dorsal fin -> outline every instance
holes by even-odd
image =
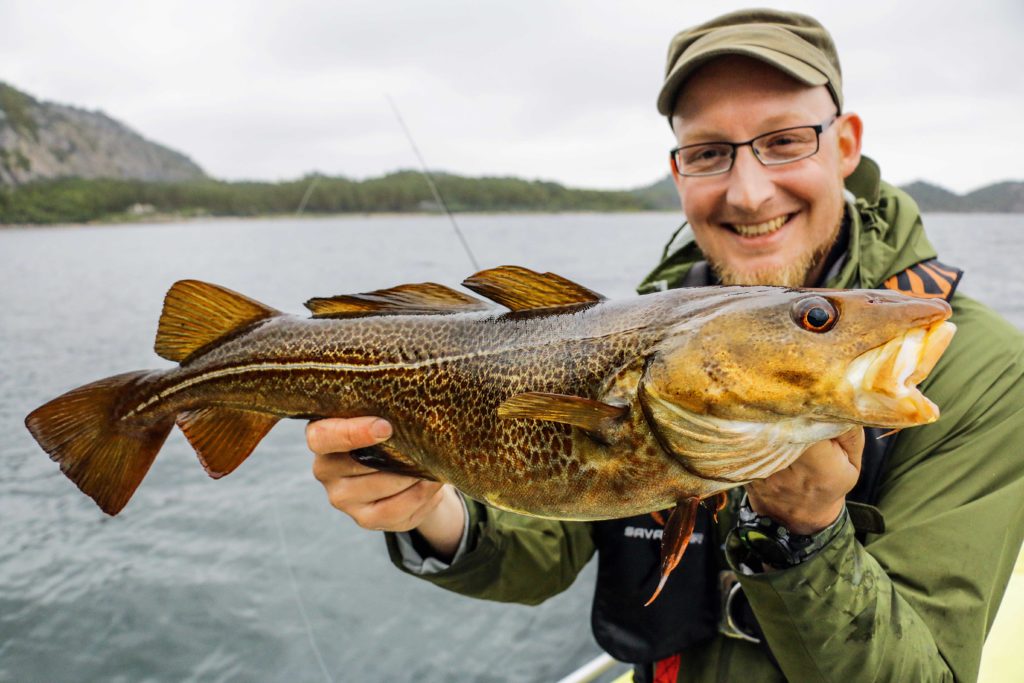
[[[180,362],[197,350],[239,328],[257,321],[280,314],[280,312],[234,291],[215,285],[195,280],[183,280],[175,283],[167,293],[159,323],[155,345],[155,352],[165,359]]]
[[[557,307],[602,301],[605,297],[563,277],[552,273],[540,273],[518,266],[503,266],[479,272],[466,279],[462,284],[481,295],[514,311]]]
[[[424,283],[400,285],[392,288],[357,294],[311,299],[304,304],[316,318],[395,314],[436,314],[486,310],[491,307],[484,301],[442,285],[428,282]]]

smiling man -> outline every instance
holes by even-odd
[[[535,604],[566,588],[596,552],[598,564],[592,623],[597,642],[615,657],[636,664],[635,681],[968,681],[976,679],[983,646],[1024,536],[1024,347],[1021,334],[980,304],[954,292],[961,272],[937,260],[912,199],[880,179],[876,164],[861,156],[862,120],[844,108],[839,60],[828,32],[808,16],[765,10],[735,12],[681,32],[672,41],[658,108],[668,118],[677,143],[671,152],[673,174],[687,222],[676,233],[639,291],[725,283],[893,289],[951,300],[958,334],[922,388],[943,410],[939,422],[886,437],[860,429],[813,445],[789,468],[735,492],[716,522],[702,510],[690,546],[658,601],[642,607],[658,578],[660,525],[652,516],[590,523],[542,521],[488,508],[445,486],[363,468],[344,452],[386,440],[391,427],[375,418],[319,421],[306,431],[315,471],[333,505],[367,528],[388,530],[388,548],[397,567],[451,590],[481,598]]]
[[[724,284],[776,284],[796,287],[814,284],[820,278],[827,254],[836,241],[844,213],[843,182],[860,161],[861,121],[856,114],[841,114],[825,86],[810,88],[765,63],[748,57],[728,56],[702,66],[686,83],[672,109],[671,123],[680,145],[672,153],[675,182],[698,245]]]

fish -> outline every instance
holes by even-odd
[[[155,353],[177,366],[124,373],[75,388],[30,412],[25,425],[66,476],[111,516],[121,511],[138,488],[174,424],[183,431],[209,476],[219,478],[235,470],[279,420],[378,415],[393,423],[392,438],[352,456],[373,468],[445,483],[488,505],[532,516],[566,520],[601,520],[669,510],[663,534],[661,575],[652,602],[686,550],[700,503],[720,509],[727,490],[771,475],[792,463],[812,443],[837,436],[858,425],[901,429],[935,421],[940,411],[916,386],[930,373],[955,332],[948,303],[881,290],[806,290],[752,285],[679,289],[614,301],[564,277],[505,265],[474,274],[461,284],[477,296],[435,283],[406,284],[377,291],[309,299],[310,318],[287,314],[229,289],[196,280],[177,281],[166,294],[155,341]]]

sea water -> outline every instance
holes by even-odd
[[[280,422],[240,470],[218,482],[208,478],[180,433],[175,429],[143,484],[121,515],[110,519],[72,485],[31,439],[22,422],[27,412],[63,391],[98,378],[134,369],[170,366],[151,351],[164,291],[177,279],[196,278],[222,284],[284,311],[302,313],[305,299],[428,280],[455,286],[473,270],[446,218],[430,216],[193,221],[167,224],[0,229],[0,681],[553,681],[600,653],[588,629],[594,567],[589,567],[569,590],[538,607],[486,603],[451,594],[393,569],[380,534],[364,531],[328,505],[322,487],[312,476],[301,421]],[[633,296],[633,286],[653,267],[678,219],[670,213],[644,214],[463,215],[458,220],[482,268],[511,263],[558,273],[611,297]],[[966,269],[961,290],[987,303],[1024,329],[1024,215],[933,215],[925,223],[943,261]]]

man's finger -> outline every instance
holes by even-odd
[[[374,473],[379,471],[358,462],[347,453],[317,453],[313,459],[312,468],[314,477],[323,484],[337,479]]]
[[[380,418],[368,416],[352,418],[331,418],[309,422],[306,428],[307,445],[312,452],[320,454],[346,452],[374,445],[391,437],[392,429],[388,422]]]
[[[374,501],[357,510],[356,519],[359,524],[368,528],[384,530],[406,530],[414,526],[411,520],[421,508],[431,502],[437,489],[440,485],[434,482],[428,482],[421,480],[413,480],[411,484],[388,496]]]
[[[861,467],[861,463],[865,442],[865,433],[863,427],[855,427],[842,434],[834,439],[838,444],[846,453],[851,463],[859,472]]]

